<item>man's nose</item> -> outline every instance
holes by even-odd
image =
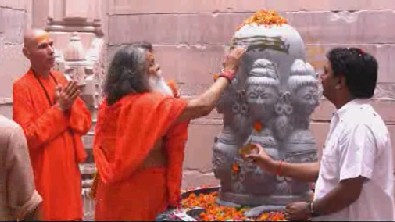
[[[49,53],[52,55],[54,54],[54,49],[53,45],[49,45],[48,48]]]
[[[322,73],[317,73],[317,75],[318,79],[322,82],[324,74]]]

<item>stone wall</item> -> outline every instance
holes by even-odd
[[[0,114],[7,116],[8,118],[12,118],[12,82],[24,73],[28,67],[29,63],[24,57],[22,52],[23,44],[23,32],[26,27],[30,26],[31,20],[31,0],[1,0],[0,3]]]
[[[308,0],[268,0],[264,1],[216,0],[204,0],[196,1],[174,0],[161,1],[149,0],[113,0],[108,3],[108,55],[109,59],[119,46],[135,41],[150,40],[154,45],[159,62],[164,71],[166,78],[176,80],[181,87],[182,94],[186,97],[193,96],[202,92],[212,83],[212,73],[217,72],[220,66],[225,44],[229,42],[237,26],[254,12],[259,9],[271,9],[279,11],[300,33],[307,47],[308,61],[321,71],[324,60],[325,52],[329,49],[336,46],[358,46],[375,55],[379,62],[379,84],[374,103],[378,111],[384,118],[391,132],[392,140],[395,141],[395,116],[394,111],[395,78],[391,78],[394,62],[395,32],[391,30],[395,25],[395,2],[386,0],[322,0],[318,1]],[[184,178],[184,187],[217,183],[211,173],[211,161],[213,140],[220,130],[222,123],[221,116],[214,111],[209,116],[193,121],[189,128],[190,135],[186,150]],[[311,128],[316,138],[319,147],[322,147],[329,125],[329,121],[334,108],[329,102],[323,99],[320,105],[313,114]]]

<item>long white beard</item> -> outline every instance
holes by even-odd
[[[150,75],[149,78],[149,84],[150,88],[154,91],[164,93],[162,94],[173,96],[173,92],[165,80],[162,75],[162,73],[160,70],[155,74],[157,75]]]

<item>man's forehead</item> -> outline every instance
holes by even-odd
[[[49,38],[49,33],[44,31],[44,32],[37,33],[35,36],[35,38],[34,38],[37,43],[38,44],[39,44],[52,41],[50,37]]]
[[[146,53],[146,57],[150,60],[154,60],[155,58],[154,54],[152,52],[148,51]]]
[[[49,36],[49,33],[44,30],[30,30],[26,32],[24,38],[24,42],[25,46],[34,46],[39,45],[44,43],[48,43],[52,41]]]

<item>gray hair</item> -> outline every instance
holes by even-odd
[[[109,66],[104,87],[104,92],[107,97],[107,103],[110,105],[120,100],[124,96],[130,94],[142,93],[150,91],[148,81],[148,77],[146,73],[146,53],[144,49],[138,47],[132,46],[125,46],[117,51],[114,56]]]

